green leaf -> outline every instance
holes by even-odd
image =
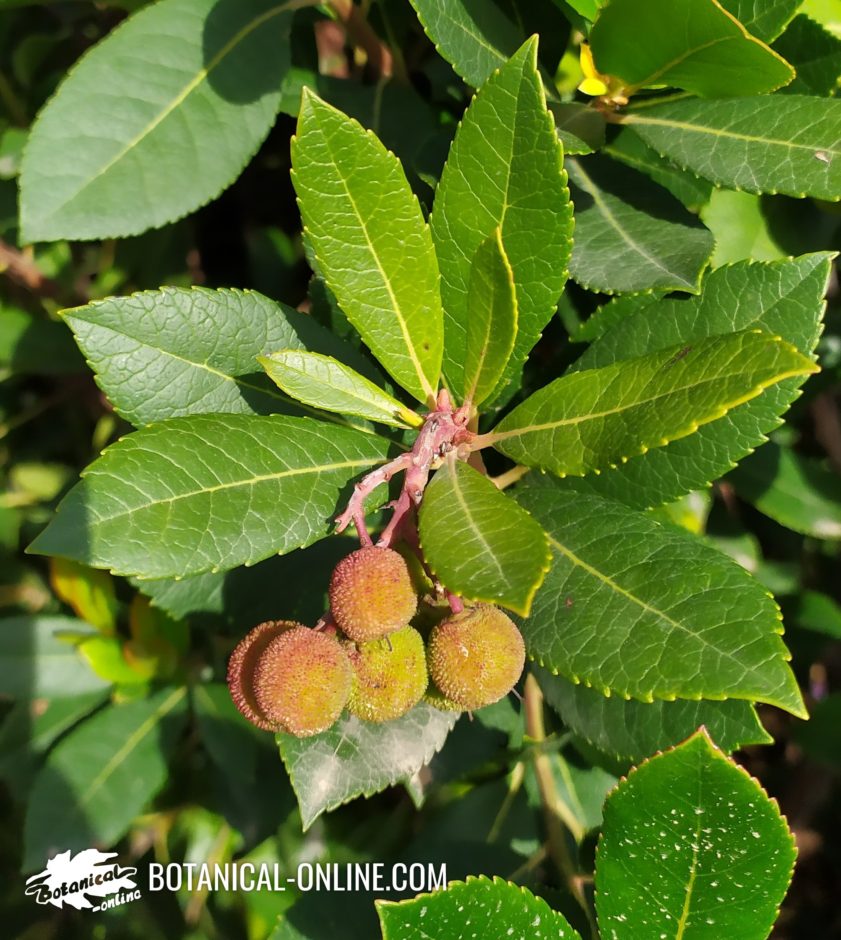
[[[780,193],[801,198],[805,195],[837,202],[841,194],[841,100],[812,98],[796,95],[737,98],[719,101],[685,100],[657,105],[626,114],[622,121],[659,153],[678,165],[723,187],[757,193]]]
[[[419,530],[424,556],[439,580],[452,592],[471,600],[499,604],[527,617],[535,593],[542,582],[550,560],[547,538],[539,525],[519,506],[505,495],[486,477],[462,461],[448,460],[435,475],[425,492],[419,515]]]
[[[518,321],[516,293],[513,273],[502,242],[501,230],[497,229],[477,250],[472,263],[468,284],[467,307],[467,332],[464,371],[464,398],[477,406],[492,394],[505,370],[514,347]]]
[[[105,635],[113,635],[116,631],[119,606],[117,601],[115,583],[107,573],[64,559],[52,559],[50,566],[50,584],[55,594],[72,608],[79,618]]]
[[[746,459],[728,476],[738,495],[752,504],[764,514],[792,530],[821,539],[841,539],[841,483],[836,473],[825,468],[819,461],[803,457],[788,448],[769,442]]]
[[[537,676],[547,701],[558,713],[567,727],[603,752],[624,760],[640,760],[658,751],[681,742],[703,725],[720,748],[728,753],[749,744],[767,744],[773,741],[760,723],[753,704],[735,699],[721,702],[684,700],[645,702],[627,700],[620,696],[606,696],[598,691],[538,668]]]
[[[543,525],[549,536],[554,563],[535,599],[532,614],[521,626],[528,654],[547,668],[602,692],[649,702],[655,699],[740,699],[769,702],[802,717],[805,713],[798,686],[785,660],[790,657],[781,639],[780,611],[766,590],[736,563],[682,530],[660,524],[617,503],[590,496],[541,488],[524,488],[517,499]]]
[[[619,295],[595,310],[570,338],[571,342],[592,342],[599,338],[627,317],[655,304],[661,296],[652,292]]]
[[[442,747],[458,716],[422,702],[401,718],[383,723],[364,722],[346,713],[330,730],[309,738],[297,738],[283,733],[277,736],[281,756],[291,779],[298,800],[303,826],[305,830],[322,814],[359,796],[369,796],[410,777]]]
[[[20,699],[51,698],[76,695],[107,688],[107,684],[94,674],[73,644],[56,636],[61,632],[72,633],[89,632],[94,635],[92,629],[84,622],[70,617],[52,616],[20,616],[0,618],[0,694]]]
[[[475,88],[480,88],[496,69],[501,69],[527,38],[521,28],[513,23],[493,0],[487,0],[479,5],[468,0],[410,0],[423,27],[441,55],[463,79]]]
[[[701,211],[701,217],[713,234],[716,244],[711,264],[716,267],[744,260],[767,261],[785,258],[787,254],[773,239],[762,205],[763,197],[748,193],[723,190],[715,190],[706,206]]]
[[[147,578],[179,577],[248,564],[310,544],[328,535],[345,486],[365,469],[385,460],[389,442],[372,435],[303,418],[209,415],[175,419],[137,431],[108,448],[61,503],[57,515],[30,547],[31,552],[74,558],[92,566]]]
[[[167,759],[183,729],[186,719],[186,687],[165,689],[149,698],[107,707],[82,724],[63,739],[50,754],[34,783],[28,804],[24,830],[24,871],[39,870],[56,850],[79,850],[96,845],[110,846],[125,833],[133,821],[168,779]]]
[[[816,372],[818,367],[787,342],[760,331],[751,330],[702,340],[600,368],[565,375],[538,391],[508,414],[491,433],[477,439],[480,444],[491,445],[519,463],[551,471],[559,476],[581,475],[615,466],[631,457],[684,437],[786,378]]]
[[[642,5],[636,0],[611,0],[598,17],[590,33],[589,40],[596,66],[601,73],[621,78],[629,88],[668,85],[711,98],[739,95],[760,95],[774,90],[792,80],[795,72],[784,59],[752,35],[714,0],[647,0]],[[629,43],[628,36],[640,36],[639,42]]]
[[[773,47],[794,65],[797,73],[793,82],[780,91],[790,94],[813,95],[824,97],[832,94],[838,85],[841,74],[841,40],[805,15],[797,15]]]
[[[300,350],[286,349],[257,357],[267,374],[283,392],[292,398],[312,407],[342,414],[352,414],[384,424],[399,427],[418,427],[424,419],[354,370],[332,357]]]
[[[781,34],[803,0],[718,0],[721,6],[728,11],[745,26],[749,33],[766,43],[771,41]]]
[[[703,337],[756,327],[784,337],[805,355],[811,352],[818,341],[832,254],[818,253],[775,263],[741,263],[712,272],[705,281],[702,294],[696,298],[662,301],[626,318],[591,346],[573,368],[591,369],[682,343],[690,346]],[[766,440],[766,435],[781,423],[780,417],[796,397],[803,379],[789,379],[685,438],[631,460],[608,473],[574,484],[638,508],[653,507],[705,486],[731,469],[739,460]]]
[[[775,802],[769,799],[758,783],[714,746],[705,733],[699,732],[683,745],[655,757],[633,771],[606,799],[604,825],[597,852],[595,884],[597,913],[601,934],[620,940],[642,937],[738,937],[742,940],[764,940],[770,932],[789,883],[796,854],[794,840]]]
[[[430,223],[441,272],[441,292],[445,314],[445,373],[455,394],[461,395],[465,385],[464,368],[467,345],[469,282],[472,262],[480,245],[500,226],[505,251],[513,271],[518,307],[518,330],[511,360],[504,378],[511,378],[526,358],[554,311],[566,279],[573,223],[566,176],[562,167],[562,149],[546,106],[542,83],[536,67],[536,42],[531,40],[482,88],[469,107],[458,130],[437,190]]]
[[[65,311],[63,315],[94,372],[97,382],[119,413],[136,427],[193,413],[267,414],[286,410],[299,415],[301,410],[282,395],[258,368],[257,357],[281,348],[315,350],[352,359],[353,352],[310,317],[252,291],[167,288],[99,301]]]
[[[375,135],[308,91],[304,91],[297,132],[292,145],[293,177],[307,236],[315,252],[320,270],[346,315],[371,350],[398,383],[422,403],[434,399],[441,367],[443,332],[438,266],[429,230],[398,160],[384,148]]]
[[[84,372],[84,363],[73,343],[71,334],[62,324],[53,320],[38,317],[0,301],[0,366],[19,374],[51,375]]]
[[[491,880],[484,876],[469,877],[465,883],[451,882],[445,890],[398,902],[379,900],[376,905],[382,929],[383,940],[460,940],[476,932],[472,928],[477,925],[483,940],[511,940],[513,936],[537,940],[546,936],[557,940],[580,940],[580,936],[569,924],[563,916],[526,889],[496,876]]]
[[[841,639],[841,606],[833,599],[827,595],[816,591],[807,590],[799,592],[791,605],[786,604],[786,622],[800,628],[823,634],[834,639]]]
[[[94,48],[74,67],[33,125],[21,167],[21,227],[25,242],[129,236],[180,218],[217,196],[242,170],[273,126],[280,96],[280,83],[289,61],[288,33],[296,0],[249,0],[221,4],[212,0],[163,0],[136,13]]]
[[[701,273],[713,251],[714,243],[711,233],[668,192],[634,170],[596,155],[584,160],[567,160],[572,198],[576,208],[576,236],[570,264],[570,276],[588,289],[612,293],[653,289],[698,291]]]

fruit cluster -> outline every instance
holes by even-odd
[[[248,720],[262,729],[305,737],[324,731],[336,721],[344,709],[363,720],[377,722],[400,718],[424,697],[435,707],[460,711],[477,709],[499,700],[512,690],[522,671],[525,658],[524,642],[516,626],[501,610],[489,605],[472,606],[443,618],[423,634],[409,622],[426,620],[423,610],[418,616],[418,596],[404,558],[392,549],[369,545],[352,552],[335,567],[329,587],[330,617],[315,629],[290,621],[268,621],[254,628],[236,647],[229,661],[228,683],[235,705]]]

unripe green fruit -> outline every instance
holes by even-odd
[[[331,609],[335,622],[346,635],[359,644],[382,637],[405,627],[417,610],[417,599],[405,561],[398,553],[390,549],[368,546],[355,551],[340,561],[333,572],[329,590]]]
[[[270,641],[257,661],[254,671],[254,696],[259,710],[268,721],[281,729],[299,737],[315,735],[333,726],[349,699],[353,676],[349,659],[335,636],[300,626],[284,632]]]
[[[444,697],[470,711],[496,702],[511,691],[522,672],[525,660],[525,650],[522,636],[512,620],[499,609],[489,605],[480,605],[451,616],[432,629],[428,649],[429,675]]]
[[[271,641],[290,629],[303,628],[300,623],[289,621],[267,621],[252,629],[236,646],[228,662],[227,682],[233,702],[242,715],[250,722],[263,730],[270,731],[280,730],[262,712],[254,695],[254,672],[258,661]]]
[[[428,682],[425,649],[422,637],[412,627],[406,627],[383,638],[356,645],[347,642],[346,648],[354,673],[354,680],[347,708],[351,713],[366,721],[379,722],[395,719],[409,711],[422,698]]]

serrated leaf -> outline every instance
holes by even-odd
[[[422,701],[402,718],[382,723],[366,722],[346,713],[331,729],[313,737],[300,739],[283,733],[277,736],[281,756],[291,779],[298,800],[303,826],[305,830],[322,814],[359,796],[369,796],[410,777],[442,747],[458,716],[440,711]]]
[[[480,925],[482,940],[512,940],[518,938],[537,940],[544,937],[556,940],[580,940],[580,936],[561,914],[526,889],[497,877],[469,877],[465,883],[451,882],[445,890],[399,902],[377,901],[376,905],[384,940],[425,940],[433,937],[437,940],[460,940],[472,932],[472,925]]]
[[[500,71],[491,77],[471,103],[458,130],[437,189],[430,224],[440,268],[446,332],[444,370],[453,391],[460,396],[464,387],[464,366],[467,343],[469,281],[472,261],[480,245],[500,226],[505,251],[513,271],[518,307],[518,331],[506,378],[513,377],[551,318],[566,279],[573,223],[566,176],[562,167],[562,150],[545,103],[543,87],[536,65],[536,42],[530,39]]]
[[[841,40],[805,15],[797,15],[774,45],[775,49],[795,66],[797,74],[793,82],[780,91],[788,94],[830,96],[838,86],[841,75]]]
[[[110,298],[65,311],[63,315],[96,375],[97,382],[119,413],[137,427],[182,415],[206,413],[267,414],[285,410],[299,415],[302,410],[279,392],[260,370],[256,357],[282,348],[315,350],[356,360],[351,350],[310,317],[252,291],[166,288],[156,291],[145,291],[126,297]]]
[[[601,498],[543,488],[526,488],[517,494],[518,501],[546,528],[554,561],[535,599],[531,617],[521,623],[528,655],[551,670],[602,692],[648,701],[656,699],[739,699],[768,702],[802,717],[805,713],[797,684],[786,662],[789,655],[781,639],[780,611],[765,589],[733,561],[678,528],[663,526],[642,514]]]
[[[836,473],[826,468],[818,461],[801,456],[788,448],[769,442],[742,462],[728,477],[739,496],[751,503],[765,515],[794,531],[822,539],[841,539],[841,482]]]
[[[479,5],[468,0],[411,0],[422,26],[440,53],[463,79],[475,88],[479,88],[496,70],[504,65],[526,39],[524,31],[512,22],[493,0],[487,0]]]
[[[296,0],[250,0],[220,4],[212,0],[166,0],[139,11],[95,46],[72,70],[34,123],[21,165],[21,236],[28,242],[66,238],[87,239],[133,235],[182,217],[218,195],[241,171],[273,126],[280,96],[280,83],[289,61],[288,33]]]
[[[302,350],[286,349],[257,357],[267,374],[286,395],[309,406],[341,414],[352,414],[384,424],[399,427],[418,427],[424,420],[386,392],[351,368],[331,357]]]
[[[425,491],[419,514],[419,531],[424,557],[440,581],[452,592],[471,600],[499,604],[527,617],[535,593],[542,582],[550,560],[547,538],[539,525],[519,506],[478,471],[461,461],[447,461],[436,474]]]
[[[702,294],[696,298],[662,300],[626,318],[593,344],[573,368],[590,369],[680,343],[691,345],[699,338],[756,327],[785,338],[803,353],[810,354],[818,340],[832,254],[818,253],[774,263],[741,263],[712,272],[705,281]],[[633,459],[609,472],[574,484],[639,508],[662,504],[704,486],[726,473],[745,455],[764,442],[767,434],[781,423],[780,417],[796,397],[803,379],[789,379],[687,437]]]
[[[54,616],[20,616],[0,618],[0,695],[24,699],[49,698],[75,695],[107,688],[107,684],[91,671],[84,658],[72,643],[60,638],[58,633],[94,633],[85,622],[70,617]]]
[[[515,344],[518,322],[516,293],[513,273],[502,242],[501,230],[497,229],[477,250],[472,262],[468,284],[467,307],[467,331],[465,361],[464,390],[465,399],[477,406],[492,394],[506,368]]]
[[[657,105],[625,115],[622,121],[659,153],[678,165],[723,187],[757,193],[780,193],[802,198],[806,195],[836,202],[841,195],[841,100],[814,98],[797,95],[736,98],[725,100],[687,100]]]
[[[559,476],[580,475],[617,465],[624,460],[693,433],[700,426],[717,419],[736,406],[757,396],[762,390],[786,378],[816,372],[818,367],[789,344],[762,331],[746,331],[668,348],[633,360],[624,360],[604,368],[572,373],[557,379],[528,398],[505,417],[491,433],[480,438],[479,443],[492,446],[523,465],[549,470]]]
[[[24,829],[24,871],[39,870],[56,851],[79,850],[95,845],[110,846],[122,836],[136,817],[167,780],[167,759],[186,722],[187,689],[180,687],[165,689],[146,699],[108,706],[86,721],[61,741],[51,753],[36,779],[29,799]]]
[[[32,552],[73,558],[94,566],[146,578],[178,577],[248,564],[307,545],[329,534],[342,492],[353,478],[386,458],[388,442],[373,435],[304,418],[208,415],[174,419],[137,431],[107,449],[59,505],[58,514],[28,549]]]
[[[663,296],[652,292],[620,294],[595,310],[570,338],[571,342],[593,342],[599,338],[627,317],[655,304]]]
[[[719,0],[720,5],[727,10],[744,25],[748,32],[765,42],[770,42],[780,34],[794,15],[803,0]]]
[[[384,148],[375,135],[305,90],[292,151],[293,178],[308,239],[312,245],[321,272],[345,314],[371,350],[396,381],[422,403],[435,398],[441,365],[443,330],[438,267],[429,229],[398,160]]]
[[[753,778],[714,747],[706,734],[701,731],[682,745],[655,757],[633,771],[608,797],[604,811],[604,825],[597,852],[595,884],[598,921],[602,934],[619,940],[666,935],[672,937],[738,937],[744,940],[763,940],[768,936],[789,883],[796,854],[794,839],[777,807]]]
[[[558,713],[567,727],[603,752],[615,757],[630,760],[640,760],[684,740],[703,725],[720,748],[728,753],[749,744],[767,744],[773,741],[760,722],[753,705],[746,701],[690,701],[686,700],[643,702],[627,700],[620,696],[609,696],[538,667],[536,674],[547,701]]]
[[[589,40],[596,66],[600,73],[621,78],[630,89],[665,85],[680,88],[704,97],[721,98],[733,95],[758,95],[770,92],[792,80],[795,72],[784,59],[751,34],[715,0],[647,0],[642,5],[636,0],[611,0],[598,17],[590,33]],[[638,35],[641,41],[628,43],[629,35]]]
[[[630,168],[596,155],[584,160],[567,160],[571,192],[576,211],[575,241],[570,262],[570,276],[588,289],[609,292],[632,292],[652,289],[698,291],[701,273],[714,249],[712,234],[666,190]]]

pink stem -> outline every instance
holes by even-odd
[[[459,596],[447,591],[446,596],[451,610],[453,614],[460,614],[464,609],[464,604],[462,598]]]

